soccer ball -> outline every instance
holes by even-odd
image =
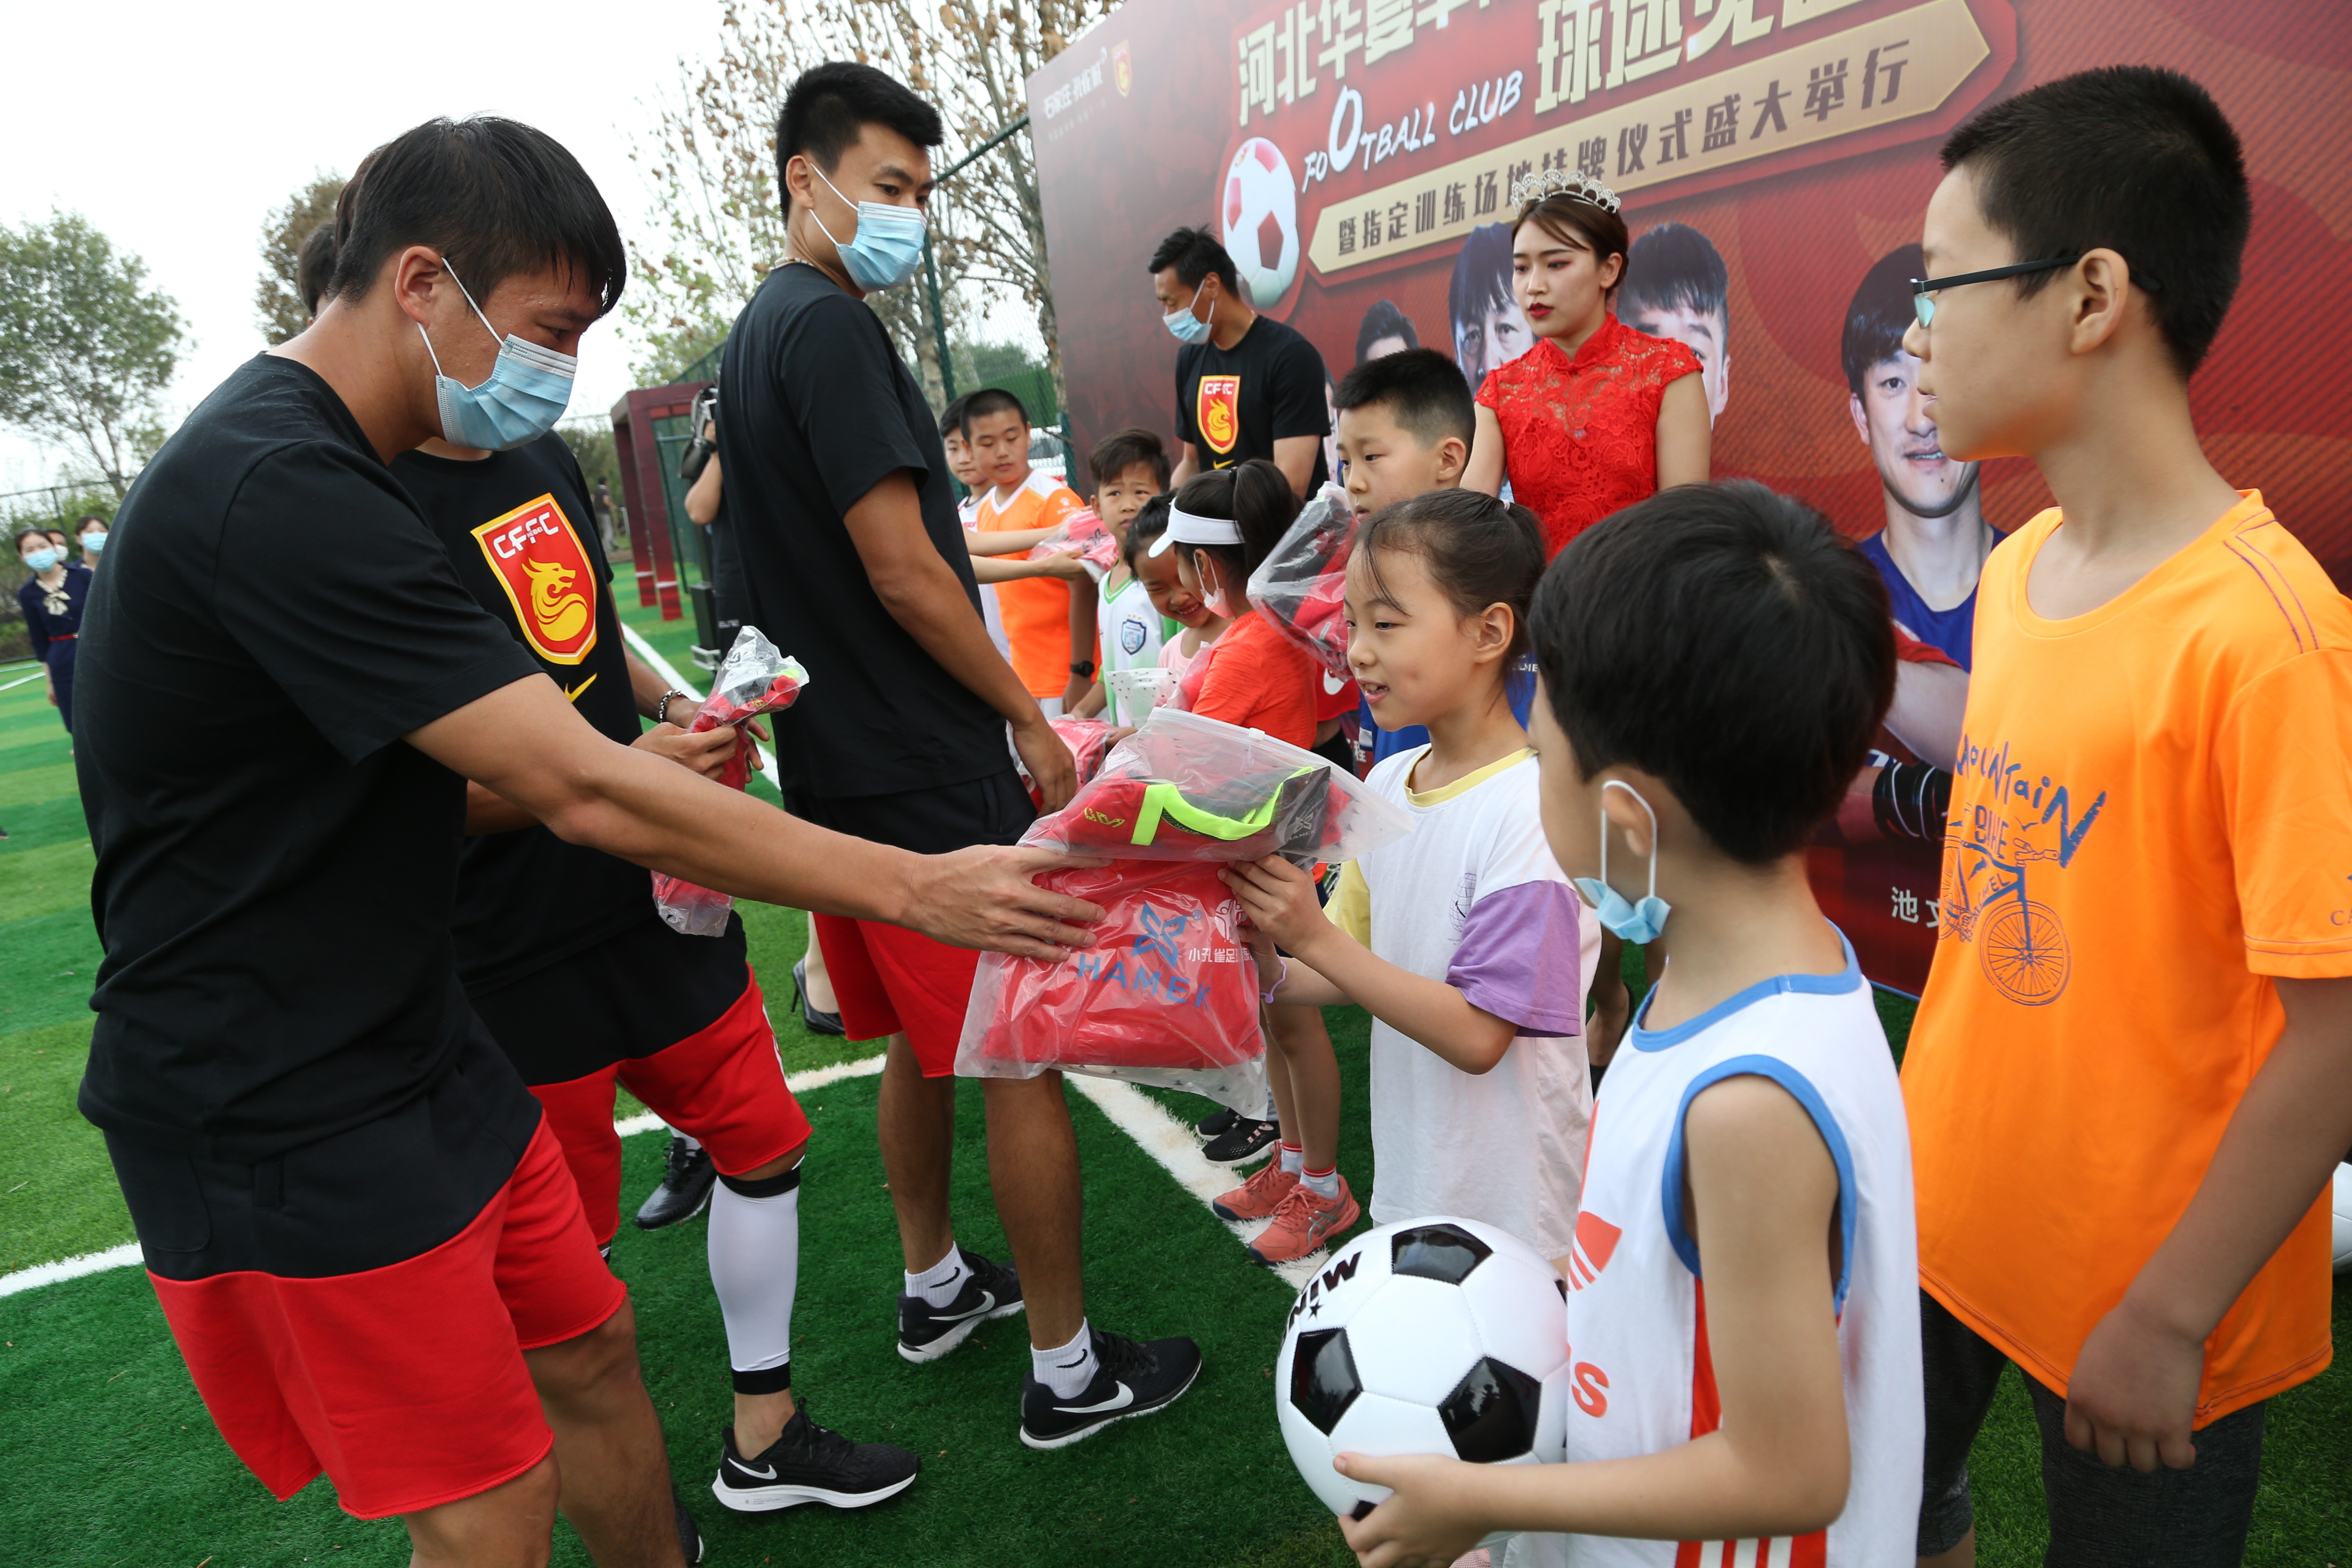
[[[1239,147],[1225,174],[1221,209],[1224,244],[1255,309],[1271,310],[1297,276],[1300,251],[1295,181],[1284,155],[1271,141],[1252,137]]]
[[[1334,1512],[1360,1517],[1389,1494],[1387,1489],[1360,1485],[1336,1471],[1331,1460],[1342,1451],[1381,1456],[1436,1453],[1483,1464],[1527,1464],[1563,1461],[1570,1374],[1564,1284],[1535,1249],[1492,1226],[1456,1217],[1432,1217],[1372,1229],[1340,1250],[1307,1284],[1292,1310],[1275,1373],[1279,1422],[1289,1453],[1310,1489]]]
[[[2352,1163],[2339,1163],[2335,1171],[2332,1186],[2332,1255],[2334,1271],[2340,1273],[2352,1271]]]

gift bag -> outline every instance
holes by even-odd
[[[1050,726],[1070,749],[1076,765],[1076,777],[1081,785],[1095,775],[1109,749],[1112,726],[1101,720],[1064,717],[1049,721]],[[1032,795],[1033,803],[1042,808],[1042,796],[1026,766],[1016,752],[1014,760],[1020,778]]]
[[[1077,553],[1089,574],[1097,584],[1104,581],[1119,556],[1119,543],[1091,509],[1082,509],[1069,514],[1050,535],[1029,551],[1026,559],[1036,560],[1054,552]]]
[[[1339,486],[1328,483],[1305,506],[1272,552],[1248,579],[1245,596],[1277,630],[1303,648],[1334,679],[1352,679],[1347,658],[1349,634],[1345,610],[1345,573],[1359,531],[1351,501]]]
[[[1214,863],[1131,860],[1043,874],[1037,885],[1100,905],[1107,915],[1091,928],[1096,943],[1053,963],[990,952],[980,958],[956,1060],[958,1076],[1028,1078],[1053,1068],[1192,1092],[1254,1116],[1263,1110],[1267,1093],[1256,964],[1239,931],[1240,906],[1219,879]]]
[[[1232,861],[1280,853],[1301,866],[1352,858],[1401,838],[1413,828],[1410,816],[1321,757],[1263,734],[1189,712],[1161,707],[1112,750],[1100,769],[1063,810],[1038,820],[1021,841],[1073,854],[1124,858]]]
[[[716,673],[711,691],[687,727],[690,732],[706,732],[722,725],[738,726],[737,743],[717,782],[736,789],[745,788],[750,773],[749,750],[756,742],[739,727],[756,715],[789,707],[810,679],[796,659],[782,655],[754,626],[742,627]],[[651,874],[657,910],[664,921],[681,933],[716,936],[725,931],[732,897],[657,871]]]

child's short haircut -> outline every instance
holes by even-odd
[[[964,396],[960,428],[966,440],[970,439],[973,424],[982,418],[1009,411],[1017,414],[1025,426],[1031,422],[1024,402],[1011,392],[1001,388],[983,388]]]
[[[2239,138],[2210,94],[2187,76],[2153,67],[2117,65],[2051,80],[1984,109],[1954,132],[1941,150],[1946,169],[1971,168],[1986,223],[2011,239],[2020,261],[2074,257],[2094,247],[2111,247],[2123,255],[2149,300],[2151,314],[2182,378],[2195,372],[2220,330],[2237,286],[2251,221],[2251,200]],[[2011,281],[2021,299],[2037,293],[2056,272],[2025,274]]]
[[[1155,477],[1155,490],[1166,490],[1171,475],[1171,466],[1160,437],[1147,428],[1130,426],[1114,432],[1098,442],[1089,453],[1089,467],[1097,486],[1109,482],[1138,466],[1150,466]]]
[[[1687,225],[1673,221],[1652,227],[1633,241],[1628,250],[1618,310],[1621,319],[1637,313],[1643,305],[1663,310],[1680,309],[1727,317],[1728,272],[1717,248],[1705,234]]]
[[[1138,563],[1142,554],[1165,531],[1169,525],[1172,496],[1164,490],[1150,498],[1129,523],[1121,548],[1121,557],[1131,573],[1138,571]]]
[[[1412,348],[1360,363],[1340,378],[1332,401],[1337,412],[1384,405],[1396,423],[1424,447],[1432,447],[1451,435],[1468,446],[1475,441],[1475,414],[1470,389],[1454,361],[1433,348]]]
[[[1796,851],[1835,809],[1864,759],[1893,695],[1896,657],[1885,590],[1875,571],[1809,506],[1745,480],[1670,488],[1612,515],[1570,542],[1543,575],[1531,616],[1537,660],[1552,710],[1586,778],[1612,764],[1633,765],[1662,779],[1717,847],[1734,860],[1761,867]]]
[[[1505,665],[1506,671],[1528,647],[1530,603],[1545,568],[1546,544],[1540,523],[1531,510],[1472,489],[1433,490],[1383,508],[1366,521],[1357,544],[1375,591],[1386,596],[1388,588],[1380,568],[1381,552],[1405,552],[1422,557],[1431,578],[1460,617],[1473,616],[1497,603],[1507,605],[1514,614],[1514,632]]]
[[[1845,316],[1840,355],[1851,395],[1859,397],[1873,367],[1902,352],[1904,338],[1916,319],[1910,282],[1925,275],[1924,255],[1919,244],[1910,243],[1896,247],[1870,268],[1855,289]]]
[[[965,395],[950,401],[940,415],[939,424],[940,434],[943,440],[951,435],[961,437],[963,431],[963,415],[971,395]]]

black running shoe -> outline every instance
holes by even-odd
[[[1246,1161],[1276,1142],[1280,1136],[1278,1121],[1237,1117],[1231,1127],[1208,1143],[1202,1150],[1203,1157],[1213,1163],[1229,1164]]]
[[[694,1216],[707,1205],[718,1175],[708,1151],[700,1146],[689,1146],[683,1137],[674,1133],[667,1151],[665,1176],[637,1211],[634,1223],[641,1229],[655,1230]]]
[[[673,1483],[673,1494],[675,1520],[683,1559],[687,1568],[694,1568],[704,1560],[705,1544],[698,1527],[688,1511],[682,1497]]]
[[[807,997],[806,984],[806,958],[795,962],[792,971],[795,990],[795,1001],[800,1010],[804,1026],[811,1034],[837,1037],[845,1037],[845,1029],[839,1011],[823,1012],[816,1010]]]
[[[838,1509],[864,1508],[891,1499],[913,1484],[920,1469],[915,1454],[889,1445],[856,1443],[813,1422],[803,1402],[772,1447],[750,1461],[739,1455],[732,1427],[725,1428],[721,1465],[712,1485],[713,1495],[728,1509],[740,1512],[773,1511],[815,1501]]]
[[[1007,1317],[1024,1309],[1017,1271],[961,1247],[957,1248],[969,1275],[956,1298],[945,1308],[933,1308],[918,1296],[902,1293],[898,1298],[898,1353],[910,1363],[929,1363],[947,1355],[973,1332],[982,1321]]]
[[[1187,1337],[1143,1342],[1099,1331],[1090,1333],[1099,1369],[1090,1384],[1076,1396],[1061,1398],[1032,1375],[1024,1378],[1020,1440],[1032,1448],[1053,1449],[1077,1443],[1115,1421],[1156,1411],[1174,1402],[1193,1384],[1202,1362],[1198,1345]]]
[[[1195,1123],[1195,1131],[1204,1138],[1215,1138],[1234,1125],[1239,1117],[1236,1111],[1229,1108],[1221,1107]]]

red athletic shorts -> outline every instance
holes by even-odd
[[[600,1261],[555,1135],[542,1119],[509,1179],[463,1229],[425,1253],[362,1272],[303,1279],[241,1269],[190,1280],[149,1275],[205,1406],[234,1451],[281,1500],[324,1471],[344,1510],[364,1520],[412,1512],[482,1493],[531,1468],[553,1444],[521,1352],[572,1339],[602,1324],[625,1303],[626,1289]]]
[[[848,1038],[873,1039],[904,1032],[925,1077],[951,1077],[979,956],[976,952],[947,946],[912,931],[889,924],[818,914],[813,918]]]
[[[530,1087],[545,1109],[576,1182],[589,1226],[600,1244],[610,1242],[618,1228],[622,1146],[614,1121],[616,1080],[673,1128],[701,1142],[719,1173],[735,1176],[783,1156],[808,1142],[811,1126],[785,1081],[760,987],[746,965],[744,989],[716,1022],[650,1055],[619,1061],[575,1079]]]

